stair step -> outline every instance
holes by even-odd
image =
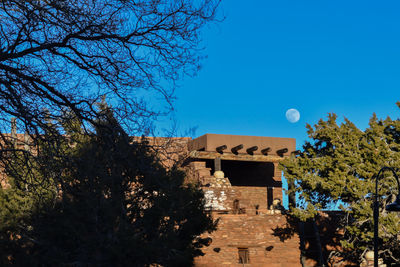
[[[206,167],[206,162],[202,161],[194,161],[196,162],[192,162],[190,163],[191,167],[195,169],[195,170],[202,169]]]

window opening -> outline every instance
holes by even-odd
[[[233,214],[238,214],[239,212],[239,200],[237,199],[235,199],[233,203]]]
[[[239,262],[241,264],[246,264],[250,263],[249,253],[249,249],[247,248],[238,248]]]
[[[246,214],[246,210],[243,206],[243,208],[240,208],[240,203],[238,199],[235,199],[233,203],[233,208],[232,210],[233,214]]]

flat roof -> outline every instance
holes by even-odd
[[[294,138],[269,137],[257,136],[227,135],[223,134],[205,134],[188,142],[189,151],[194,151],[217,152],[217,154],[226,155],[232,154],[235,155],[249,155],[280,156],[278,157],[288,156],[296,150],[296,142]]]

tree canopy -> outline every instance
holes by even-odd
[[[288,193],[296,193],[297,204],[292,210],[293,215],[303,220],[318,217],[318,211],[339,207],[346,215],[337,227],[344,230],[344,238],[341,242],[344,250],[339,253],[346,258],[358,261],[366,250],[373,248],[373,202],[375,179],[378,172],[383,166],[391,167],[400,171],[400,120],[393,120],[389,117],[379,120],[375,114],[371,117],[368,129],[360,130],[350,121],[346,118],[342,124],[337,124],[337,115],[329,114],[327,120],[320,120],[314,127],[307,125],[309,141],[305,142],[301,153],[283,161],[281,166],[289,183],[294,185]],[[398,193],[397,184],[391,172],[385,172],[379,182],[379,193],[380,197],[379,210],[379,218],[380,256],[389,262],[400,262],[400,244],[399,240],[400,226],[400,217],[395,213],[387,213],[383,207],[392,202]]]
[[[0,6],[0,119],[3,123],[1,131],[8,129],[10,116],[17,117],[20,128],[37,135],[46,127],[46,119],[57,119],[63,115],[66,110],[71,110],[79,120],[95,123],[98,111],[95,107],[101,96],[105,96],[114,109],[114,115],[132,133],[136,132],[143,133],[149,124],[147,119],[152,119],[172,108],[171,104],[176,81],[185,74],[194,74],[198,69],[202,55],[199,46],[201,28],[207,23],[214,20],[219,0],[202,0],[198,1],[184,0],[163,1],[155,0],[78,0],[74,1],[58,0],[2,0]]]
[[[67,135],[62,148],[55,148],[63,151],[64,158],[50,158],[52,147],[41,147],[40,156],[48,159],[47,165],[41,164],[34,168],[36,183],[34,187],[17,186],[18,181],[28,180],[23,178],[27,173],[18,161],[12,161],[15,165],[6,170],[10,180],[9,187],[0,188],[0,252],[2,265],[11,264],[18,265],[81,266],[148,266],[152,264],[159,264],[163,266],[191,266],[194,257],[202,254],[201,248],[209,242],[208,238],[203,239],[199,237],[203,232],[215,230],[215,226],[212,219],[205,211],[202,191],[194,185],[184,184],[184,174],[175,168],[166,170],[150,150],[146,142],[133,142],[114,119],[105,113],[96,126],[96,133],[90,135],[82,133],[78,124],[66,126],[66,131],[71,135],[75,135],[73,145]],[[51,174],[62,176],[49,183]]]

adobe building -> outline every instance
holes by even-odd
[[[324,221],[317,222],[317,226],[323,235],[315,236],[311,231],[316,225],[299,224],[295,226],[288,221],[281,203],[283,198],[282,185],[282,174],[278,166],[280,161],[289,156],[295,151],[295,139],[270,137],[211,134],[206,134],[195,139],[187,138],[146,138],[166,167],[170,167],[178,161],[187,173],[188,181],[198,183],[204,192],[206,202],[205,206],[218,222],[217,230],[203,235],[210,238],[211,242],[209,246],[202,249],[204,256],[200,256],[195,259],[195,267],[235,266],[258,267],[267,266],[274,267],[319,266],[332,250],[340,250],[339,241],[341,236],[330,230],[336,223],[332,220],[340,217],[324,214]],[[17,128],[14,127],[9,137],[16,141],[14,145],[29,150],[29,139],[27,135],[15,133]],[[7,178],[4,173],[0,171],[0,184],[5,187]],[[330,266],[343,266],[333,262]],[[140,137],[132,140],[140,141]]]
[[[300,241],[297,234],[293,233],[283,238],[282,233],[283,229],[287,229],[287,223],[282,204],[282,174],[278,167],[279,161],[288,156],[295,151],[295,139],[267,137],[207,134],[192,140],[188,141],[189,161],[186,166],[189,179],[199,183],[204,191],[206,202],[206,206],[212,214],[214,218],[219,220],[217,230],[210,234],[204,234],[212,239],[211,245],[203,249],[204,255],[195,259],[195,266],[202,267],[225,266],[269,266],[273,267],[294,266],[300,266]]]

